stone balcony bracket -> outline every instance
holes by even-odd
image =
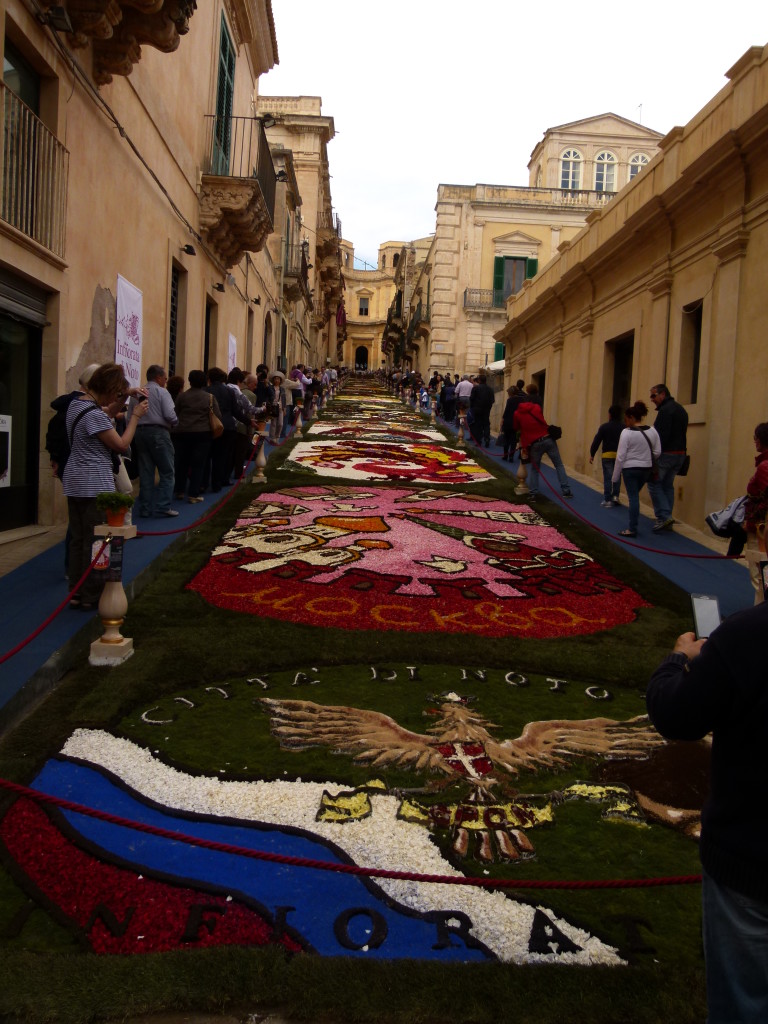
[[[202,175],[200,187],[200,227],[205,232],[208,243],[215,252],[225,268],[229,269],[240,261],[246,252],[257,252],[261,250],[273,228],[272,220],[259,184],[255,178],[223,178],[219,176]]]
[[[98,85],[108,84],[114,75],[128,76],[141,57],[141,45],[145,44],[166,53],[174,52],[178,48],[181,36],[189,32],[189,21],[198,6],[196,0],[68,0],[66,7],[73,30],[67,37],[72,48],[83,48],[91,44],[93,59],[93,78]],[[55,0],[40,0],[41,6],[46,11],[55,5]]]

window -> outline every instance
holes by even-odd
[[[4,56],[3,78],[5,85],[20,98],[32,112],[39,115],[40,101],[40,77],[10,42],[6,41]]]
[[[595,161],[595,190],[599,192],[614,192],[616,189],[615,185],[616,167],[616,159],[614,155],[606,150],[598,154]]]
[[[646,154],[638,153],[632,156],[629,163],[629,180],[631,181],[649,162],[649,158]]]
[[[358,314],[362,317],[367,317],[369,314],[369,301],[368,297],[361,296],[359,299],[359,309]]]
[[[218,75],[213,163],[213,174],[227,176],[229,172],[231,125],[234,89],[235,57],[234,47],[223,16],[222,15]]]
[[[393,268],[397,267],[399,262],[399,258],[400,254],[396,252],[393,256]]]
[[[581,155],[577,150],[569,149],[563,153],[561,160],[561,189],[578,190],[581,186],[581,167],[582,159]]]
[[[703,298],[683,306],[682,320],[678,393],[677,398],[683,404],[695,404],[698,399],[698,392],[703,316]]]
[[[499,256],[494,258],[493,306],[499,308],[504,306],[508,297],[520,291],[526,279],[535,276],[538,266],[538,260],[524,257]]]
[[[386,268],[386,254],[382,254],[381,259],[381,265],[382,269]]]

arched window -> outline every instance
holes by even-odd
[[[599,192],[614,192],[616,189],[616,159],[614,155],[608,151],[603,151],[598,154],[595,161],[595,190]]]
[[[395,253],[394,255],[393,253],[393,268],[397,267],[399,262],[399,258],[400,254],[399,253]]]
[[[543,178],[541,164],[537,168],[535,178],[535,188],[541,188],[542,186]]]
[[[578,190],[581,186],[581,170],[582,156],[577,150],[569,149],[563,153],[561,160],[561,189]]]
[[[646,154],[638,153],[632,156],[629,162],[629,180],[631,181],[649,162],[649,158]]]

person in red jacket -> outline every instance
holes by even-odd
[[[768,583],[764,572],[766,561],[764,529],[768,512],[768,422],[757,424],[754,433],[754,441],[757,454],[755,460],[755,472],[747,484],[747,497],[744,526],[747,536],[746,557],[749,567],[753,585],[756,590],[755,604],[765,601],[765,593]]]
[[[538,496],[539,476],[539,466],[543,455],[547,454],[555,468],[563,496],[569,498],[573,496],[556,441],[548,435],[549,427],[543,415],[541,407],[533,398],[520,404],[515,411],[513,419],[514,428],[520,431],[521,456],[526,449],[530,460],[528,484],[533,500]]]

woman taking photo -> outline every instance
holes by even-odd
[[[618,532],[621,537],[637,537],[639,517],[639,492],[651,477],[654,461],[661,455],[661,446],[659,437],[654,427],[640,425],[648,412],[647,406],[639,400],[625,411],[625,426],[620,435],[611,482],[616,483],[623,478],[628,500],[629,510],[628,528]]]
[[[96,368],[85,387],[85,392],[69,404],[66,421],[71,450],[63,475],[63,490],[68,502],[70,535],[69,578],[70,590],[76,585],[91,564],[95,525],[103,522],[103,517],[96,507],[96,496],[101,492],[115,490],[112,453],[125,454],[130,447],[138,421],[147,412],[148,404],[139,389],[130,389],[122,368],[114,363],[106,363]],[[103,574],[91,572],[79,592],[70,601],[70,607],[91,610],[96,606],[103,586]],[[140,399],[122,436],[117,433],[110,419],[123,409],[124,397],[130,394]]]

